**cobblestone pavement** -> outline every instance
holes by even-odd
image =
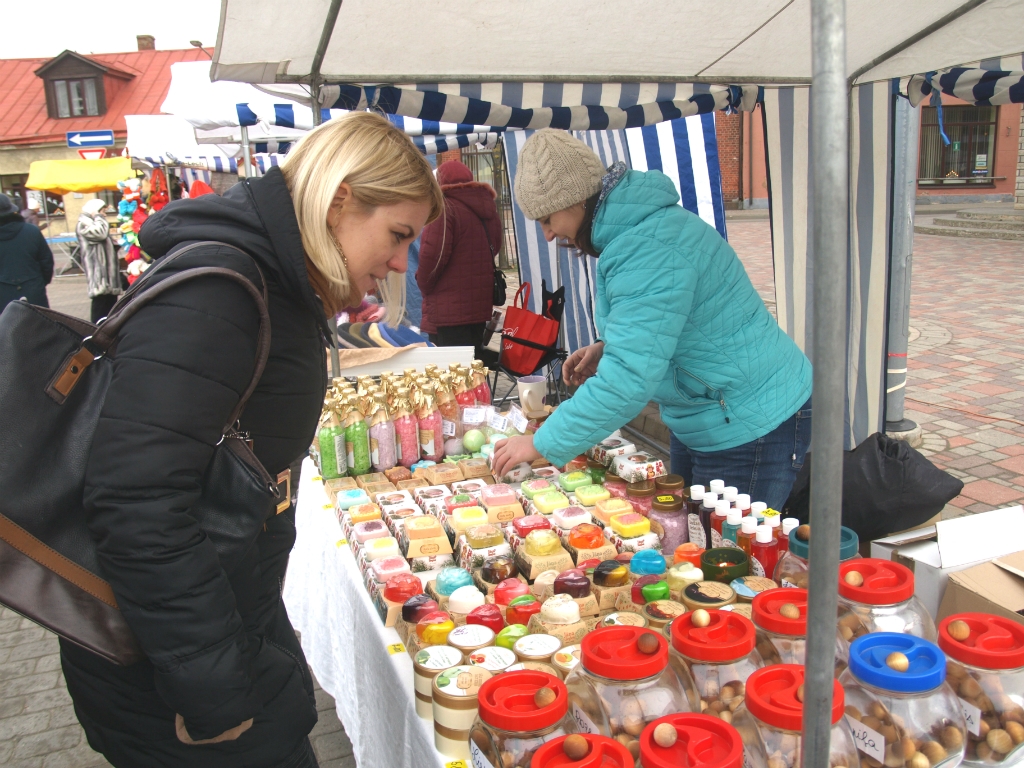
[[[1007,505],[1024,503],[1024,345],[1024,312],[1020,310],[1021,270],[1024,265],[1024,244],[1017,242],[945,237],[917,234],[914,242],[906,416],[922,426],[924,443],[920,449],[933,463],[962,480],[965,489],[947,508],[945,515],[984,511]],[[775,300],[768,221],[729,221],[729,236],[760,294],[773,310]]]

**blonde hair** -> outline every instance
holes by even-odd
[[[343,258],[328,222],[328,212],[342,182],[351,185],[354,199],[368,208],[414,200],[430,204],[428,223],[438,218],[443,211],[443,196],[430,166],[409,137],[382,116],[368,112],[354,112],[321,125],[310,132],[289,153],[280,167],[291,194],[304,248],[310,260],[334,291],[342,305],[358,305],[362,296],[355,296]],[[397,324],[405,313],[405,276],[393,272],[377,283],[381,298],[387,310],[387,322]]]

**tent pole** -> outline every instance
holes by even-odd
[[[812,85],[810,106],[812,195],[809,200],[812,214],[812,251],[814,255],[813,313],[814,395],[812,434],[811,516],[812,544],[809,579],[808,626],[803,724],[803,768],[821,768],[829,764],[841,515],[846,377],[847,265],[849,200],[848,174],[849,142],[848,136],[849,92],[846,75],[846,0],[812,0]]]
[[[240,128],[240,135],[242,144],[243,156],[243,178],[248,178],[250,174],[251,152],[247,126],[243,125]]]

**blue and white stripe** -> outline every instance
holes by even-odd
[[[936,88],[942,93],[958,98],[970,104],[981,106],[1000,105],[1014,103],[1024,103],[1024,69],[1011,70],[958,67],[921,75],[916,75],[909,79],[905,92],[914,107],[928,98]]]

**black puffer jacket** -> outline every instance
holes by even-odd
[[[256,552],[232,573],[222,571],[212,545],[188,513],[227,418],[253,374],[259,318],[251,297],[233,282],[214,277],[184,283],[142,310],[126,324],[117,346],[112,380],[90,454],[85,498],[105,575],[149,660],[124,669],[63,642],[62,659],[68,686],[91,745],[117,766],[274,767],[295,750],[317,721],[311,680],[279,593],[295,531],[293,510],[274,517],[258,537]],[[256,455],[274,476],[309,448],[326,388],[325,346],[326,318],[307,278],[302,245],[290,195],[277,168],[261,178],[236,185],[223,198],[213,195],[172,203],[148,220],[140,233],[142,248],[156,258],[189,241],[216,240],[239,247],[253,258],[222,247],[199,248],[168,265],[168,275],[195,266],[227,266],[259,282],[257,263],[267,283],[272,346],[264,373],[242,417],[240,426],[252,436]],[[186,746],[175,737],[175,712],[182,715],[192,739],[210,738],[253,717],[254,725],[235,741],[206,746]]]

